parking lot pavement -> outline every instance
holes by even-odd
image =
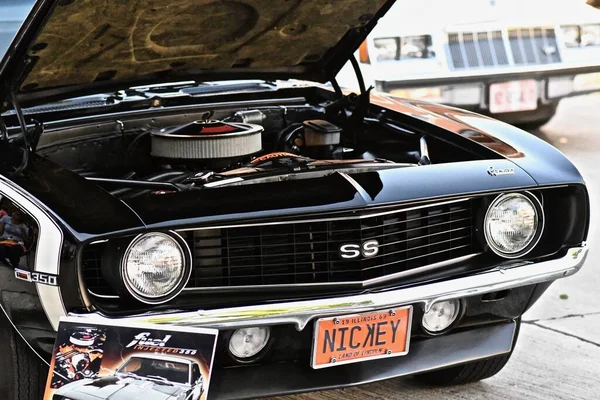
[[[413,379],[404,378],[347,389],[314,393],[287,397],[286,400],[381,399],[456,399],[583,399],[588,400],[600,398],[600,302],[599,295],[600,269],[595,266],[600,253],[599,218],[600,176],[600,95],[590,95],[563,100],[554,119],[535,134],[550,142],[566,154],[575,164],[583,175],[589,187],[592,205],[592,219],[588,241],[590,252],[587,263],[577,275],[554,283],[536,305],[526,313],[517,346],[509,363],[498,375],[482,382],[462,386],[439,389],[431,389],[418,386]]]
[[[568,335],[600,348],[600,301],[597,294],[600,281],[600,271],[596,266],[596,261],[600,254],[599,246],[600,242],[600,210],[597,206],[600,202],[600,113],[600,94],[567,99],[561,103],[556,117],[542,128],[542,136],[566,154],[576,165],[584,177],[590,191],[592,220],[588,240],[590,251],[587,263],[580,273],[571,278],[559,281],[550,287],[544,298],[526,314],[527,320],[536,326],[563,335]],[[588,384],[590,398],[599,398],[600,381],[596,380]],[[600,372],[600,360],[596,360],[596,370]],[[565,348],[564,356],[569,357],[569,351]],[[560,295],[569,298],[562,301]]]

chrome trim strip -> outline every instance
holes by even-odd
[[[38,203],[33,196],[18,187],[4,176],[0,175],[0,193],[1,193],[26,210],[36,221],[39,227],[38,243],[35,255],[34,267],[35,271],[56,275],[59,276],[60,262],[60,253],[62,248],[63,238],[63,233],[56,223],[43,209]],[[36,283],[36,288],[43,308],[53,328],[57,330],[60,317],[66,316],[66,311],[62,299],[59,287]]]
[[[97,240],[89,243],[89,245],[99,244],[108,242],[110,240],[106,239],[101,239],[103,240]]]
[[[586,69],[584,73],[588,73],[587,69],[597,68],[597,64],[586,62],[578,62],[580,63],[548,65],[534,65],[531,67],[517,67],[513,66],[503,67],[501,71],[497,68],[493,68],[487,71],[475,68],[468,71],[462,71],[450,74],[446,73],[440,74],[419,75],[397,79],[392,78],[388,79],[376,79],[377,81],[398,84],[408,84],[425,80],[432,80],[453,79],[473,77],[497,77],[501,78],[506,75],[521,73],[549,73],[553,72],[560,73],[566,72],[569,74],[573,73],[575,75],[582,72],[574,71],[577,69]]]
[[[114,318],[105,316],[100,313],[80,314],[70,314],[91,322],[96,321],[105,323],[120,321],[118,323],[139,322],[186,326],[201,326],[225,329],[231,329],[249,326],[263,326],[291,324],[298,330],[304,329],[308,323],[316,318],[373,311],[390,308],[420,304],[426,312],[437,301],[462,298],[555,280],[575,274],[583,265],[588,253],[588,248],[584,245],[570,248],[562,258],[537,263],[525,262],[516,262],[510,267],[497,267],[480,274],[406,288],[342,297],[268,304],[254,306],[207,310],[199,310],[195,312],[151,313],[123,318]]]
[[[352,185],[359,194],[361,197],[365,202],[369,202],[370,201],[370,197],[364,188],[353,178],[346,173],[340,171],[336,171],[336,172]]]
[[[289,220],[270,222],[226,225],[218,225],[202,227],[178,229],[175,232],[183,232],[199,230],[237,228],[259,226],[265,226],[289,224],[300,223],[308,223],[334,221],[348,220],[363,219],[382,216],[389,215],[401,212],[411,211],[419,209],[444,205],[467,201],[472,199],[472,197],[463,197],[463,198],[411,207],[401,208],[383,212],[350,216],[325,218],[306,219],[298,220]],[[359,211],[369,211],[369,208],[364,208]],[[358,210],[354,209],[355,213]]]
[[[400,278],[406,277],[433,270],[439,269],[456,263],[460,263],[466,261],[475,257],[483,253],[475,253],[455,258],[434,263],[409,270],[396,273],[376,278],[371,279],[364,282],[366,285],[370,285],[377,284]]]
[[[502,189],[493,189],[480,191],[476,193],[469,193],[452,196],[444,195],[434,196],[411,200],[410,203],[423,202],[431,202],[421,206],[409,207],[387,212],[389,213],[409,211],[425,207],[437,206],[480,198],[492,194],[496,194],[512,192],[520,192],[530,190],[546,190],[570,187],[571,185],[566,184],[557,184],[553,185],[543,186],[511,187]],[[319,222],[345,219],[342,217],[333,217],[331,218],[320,218],[305,220],[290,220],[268,223],[257,223],[207,226],[188,228],[176,229],[175,232],[185,232],[197,230],[218,229],[244,227],[256,226],[273,225],[288,223],[313,222]],[[394,203],[377,204],[377,209],[389,207],[393,207]],[[338,213],[346,211],[348,212],[357,211],[357,208],[350,210],[337,210]],[[435,202],[434,201],[441,198],[450,198],[447,201]],[[382,214],[370,214],[364,217],[378,216]],[[358,210],[369,210],[369,206]],[[345,218],[360,218],[359,217],[346,217]]]
[[[98,294],[89,289],[87,289],[88,294],[98,298],[109,299],[119,299],[120,297],[121,296],[115,295],[104,295]]]
[[[471,254],[427,265],[405,271],[398,272],[393,274],[362,281],[352,282],[354,281],[313,283],[303,283],[279,285],[267,284],[269,285],[251,285],[229,286],[198,287],[188,288],[184,288],[182,292],[199,293],[244,291],[253,290],[263,290],[289,288],[319,288],[347,286],[350,287],[365,287],[396,279],[402,278],[437,269],[457,263],[464,262],[483,253],[474,253]],[[103,295],[97,294],[88,289],[87,292],[91,295],[99,298],[110,299],[120,299],[119,295]]]
[[[203,185],[203,187],[210,188],[212,188],[227,185],[233,183],[243,182],[245,180],[241,177],[234,177],[232,178],[226,179],[218,181],[207,183]]]
[[[427,164],[431,164],[431,160],[430,159],[428,145],[425,136],[422,136],[419,141],[420,149],[421,160],[425,161]],[[424,164],[419,164],[422,165]]]
[[[231,286],[225,286],[185,288],[184,291],[195,292],[228,291],[247,290],[254,289],[258,290],[282,288],[296,288],[309,287],[311,288],[344,286],[365,287],[400,278],[411,276],[420,273],[444,267],[453,264],[463,262],[482,254],[481,252],[471,254],[419,267],[409,270],[398,272],[393,274],[362,281],[327,282],[321,283],[298,283],[294,284],[266,285],[253,285]]]

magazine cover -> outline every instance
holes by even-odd
[[[207,396],[218,333],[216,329],[180,327],[146,324],[105,325],[76,318],[63,318],[60,322],[45,393],[44,400],[124,399],[181,400],[205,400]]]

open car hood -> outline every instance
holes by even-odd
[[[172,1],[154,0],[38,0],[0,64],[0,94],[3,99],[12,90],[24,103],[34,103],[136,85],[192,79],[198,81],[246,79],[298,79],[324,82],[332,80],[395,0],[179,0]]]

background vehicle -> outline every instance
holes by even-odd
[[[0,54],[4,54],[5,52],[32,6],[33,2],[32,0],[2,0],[0,3]]]
[[[377,90],[403,97],[434,101],[480,112],[511,123],[526,123],[530,126],[544,124],[554,115],[558,102],[562,97],[600,89],[600,75],[594,73],[600,69],[600,12],[582,1],[502,0],[425,0],[419,2],[399,1],[381,21],[357,53],[366,82]],[[348,65],[340,78],[342,84],[355,85]]]

